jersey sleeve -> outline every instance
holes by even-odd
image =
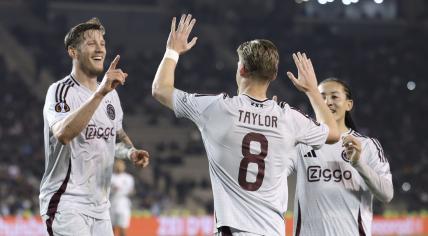
[[[389,162],[385,156],[383,149],[381,145],[377,139],[371,138],[370,138],[363,148],[362,155],[363,153],[363,161],[370,167],[380,176],[382,176],[392,181],[392,177],[391,175]]]
[[[384,202],[388,202],[392,199],[393,195],[393,188],[392,177],[389,164],[385,156],[382,148],[378,140],[371,138],[363,145],[360,161],[354,166],[360,174],[369,188],[376,198]]]
[[[199,126],[202,122],[203,117],[202,116],[203,112],[215,101],[218,100],[221,95],[207,95],[193,94],[189,93],[176,89],[175,88],[173,95],[173,107],[176,117],[183,117],[187,118],[191,120]]]
[[[298,160],[299,156],[301,152],[301,144],[297,146],[297,151],[293,153],[295,154],[290,156],[289,157],[289,161],[288,161],[286,170],[287,176],[293,175],[297,170]]]
[[[319,149],[326,141],[329,131],[329,127],[324,124],[319,123],[311,118],[307,115],[295,109],[291,108],[290,110],[295,124],[294,129],[296,133],[296,139],[297,143],[302,143],[310,146],[315,149]]]
[[[46,96],[44,110],[44,114],[50,128],[56,123],[60,121],[70,114],[73,110],[77,109],[77,104],[76,99],[74,94],[71,90],[71,86],[63,83],[53,83],[49,88]]]

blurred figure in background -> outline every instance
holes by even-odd
[[[111,185],[111,189],[110,200],[111,204],[110,213],[113,229],[115,236],[126,236],[126,231],[129,226],[131,217],[131,202],[130,197],[134,192],[134,180],[133,176],[125,172],[126,170],[126,166],[124,161],[118,158],[115,162],[113,170],[114,172],[112,176]]]

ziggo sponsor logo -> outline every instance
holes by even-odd
[[[343,179],[348,180],[352,179],[352,175],[351,171],[347,170],[343,171],[343,173],[341,169],[337,169],[333,170],[328,168],[322,169],[322,167],[320,166],[309,166],[307,170],[307,177],[309,182],[317,182],[323,180],[324,182],[328,182],[332,180],[336,182],[339,182],[343,180]]]
[[[98,138],[96,139],[98,139],[102,138],[107,139],[111,136],[112,138],[115,134],[114,131],[114,127],[106,127],[108,128],[100,127],[95,126],[97,125],[89,124],[86,129],[85,136],[86,140]]]

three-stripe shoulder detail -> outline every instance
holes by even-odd
[[[277,102],[278,106],[279,106],[283,109],[284,108],[286,108],[284,107],[288,104],[287,103],[283,101],[279,101]]]
[[[68,92],[70,88],[70,87],[74,87],[77,84],[73,81],[75,80],[71,77],[69,77],[69,78],[63,81],[58,83],[56,88],[55,95],[56,101],[57,103],[61,102],[65,102]]]
[[[378,156],[380,161],[381,162],[383,163],[388,162],[388,161],[385,155],[382,147],[378,140],[374,138],[370,138],[370,139],[374,144],[375,145],[378,152]]]
[[[368,137],[368,136],[363,135],[359,133],[354,130],[352,130],[351,135],[369,140],[374,144],[376,148],[378,153],[379,161],[383,163],[388,162],[388,160],[385,155],[382,147],[380,143],[377,139]]]

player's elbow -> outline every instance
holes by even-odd
[[[62,122],[58,122],[52,126],[52,131],[53,135],[61,144],[66,145],[71,141],[71,138],[69,136],[66,131],[66,128]]]
[[[381,198],[380,200],[384,203],[388,203],[392,201],[394,193],[392,189],[390,192],[390,193],[384,195],[382,200]]]
[[[158,87],[160,86],[153,85],[152,88],[152,96],[158,101],[160,101],[162,98],[162,93],[160,88]]]
[[[393,199],[394,193],[393,187],[391,182],[391,184],[387,184],[389,185],[382,191],[375,195],[377,199],[384,203],[389,203]]]
[[[63,145],[67,145],[71,140],[66,134],[63,133],[65,132],[60,132],[62,133],[59,133],[56,135],[55,136],[59,142]]]
[[[173,95],[174,87],[166,86],[168,87],[160,87],[155,84],[153,84],[152,89],[152,96],[159,102],[163,105],[167,107],[172,109],[172,97]]]

